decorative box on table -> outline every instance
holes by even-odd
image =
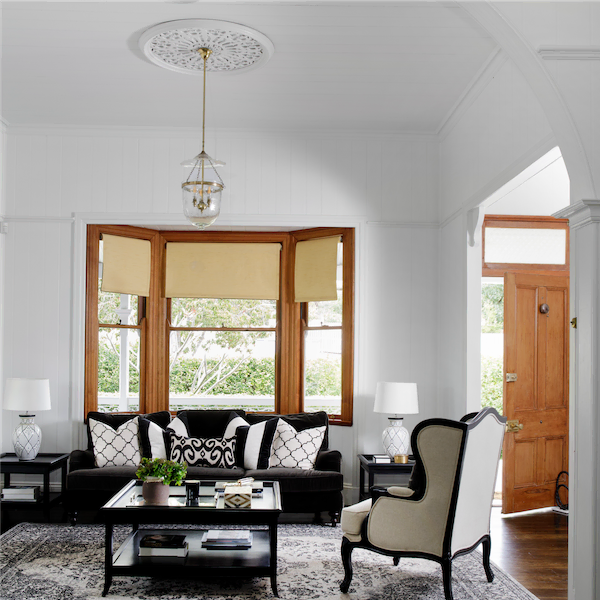
[[[230,508],[251,508],[252,494],[252,486],[233,485],[225,486],[224,495],[224,506]]]

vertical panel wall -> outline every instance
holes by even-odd
[[[212,136],[208,143],[227,164],[222,174],[227,186],[223,196],[222,220],[229,226],[261,228],[330,225],[338,220],[357,225],[355,427],[334,427],[331,435],[332,445],[344,453],[344,481],[353,486],[357,477],[356,452],[369,446],[356,437],[378,440],[382,428],[379,417],[372,419],[374,384],[383,378],[412,377],[421,384],[423,416],[435,411],[436,349],[436,322],[435,318],[438,204],[437,199],[437,143],[432,136],[338,135],[311,137],[298,134],[235,134],[230,132]],[[2,295],[6,303],[5,376],[50,377],[53,409],[37,418],[44,432],[42,451],[68,451],[81,442],[79,418],[74,417],[82,400],[74,394],[78,375],[74,370],[69,337],[80,330],[75,302],[81,281],[72,268],[82,260],[72,220],[75,214],[102,219],[155,223],[167,214],[171,223],[181,215],[181,160],[196,153],[199,138],[159,131],[67,130],[12,128],[8,135],[6,209],[10,232],[6,237],[7,271]],[[5,412],[3,451],[11,450],[10,433],[17,421]],[[369,413],[369,420],[359,432],[356,423]],[[37,156],[32,170],[31,156]]]

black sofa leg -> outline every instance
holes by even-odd
[[[330,510],[329,515],[331,519],[331,526],[335,528],[340,519],[339,518],[340,513],[335,511],[331,511]]]
[[[398,566],[398,565],[400,561],[400,557],[396,556],[397,557],[393,557],[393,562],[394,566]]]
[[[78,515],[77,510],[70,510],[68,513],[68,518],[71,525],[75,526],[77,523],[77,519]]]
[[[353,573],[351,560],[351,556],[353,548],[353,546],[347,539],[343,536],[341,548],[342,562],[344,567],[345,575],[344,579],[340,585],[340,591],[343,593],[347,593],[352,579]]]

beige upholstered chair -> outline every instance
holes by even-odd
[[[473,551],[479,544],[483,544],[483,564],[488,581],[492,581],[494,576],[489,562],[491,544],[490,533],[490,513],[506,420],[493,409],[487,408],[480,412],[467,415],[460,422],[442,419],[431,419],[421,422],[412,433],[412,446],[416,461],[409,488],[392,487],[373,501],[369,499],[344,509],[341,520],[343,535],[341,551],[346,576],[340,586],[342,593],[348,591],[352,577],[351,552],[358,547],[368,549],[394,558],[394,565],[398,564],[401,557],[419,557],[438,561],[442,567],[444,589],[446,600],[452,600],[451,575],[452,560],[457,556]]]

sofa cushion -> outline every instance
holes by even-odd
[[[169,459],[178,462],[186,462],[188,466],[201,466],[223,468],[233,468],[235,465],[235,451],[236,441],[235,437],[229,438],[199,438],[179,436],[169,431],[170,444],[169,442]]]
[[[121,467],[109,467],[85,469],[81,469],[69,473],[67,480],[67,488],[70,490],[108,490],[116,492],[122,488],[131,480],[136,478],[137,467],[129,466],[123,466]]]
[[[235,415],[244,417],[245,413],[243,410],[183,410],[178,412],[178,417],[187,422],[188,432],[188,436],[199,438],[223,437],[228,424]]]
[[[294,469],[279,467],[274,468],[246,470],[245,476],[252,477],[256,480],[275,480],[279,482],[282,493],[305,493],[335,491],[339,491],[343,489],[343,477],[341,473],[329,471],[323,471],[300,469]]]
[[[269,465],[270,455],[278,419],[272,418],[253,424],[255,425],[237,427],[237,462],[238,466],[242,466],[246,469],[267,469]]]
[[[284,415],[272,414],[267,414],[249,413],[244,417],[250,425],[273,418],[280,418],[293,426],[296,431],[301,431],[308,429],[322,426],[326,427],[325,433],[321,447],[321,450],[328,450],[328,431],[329,419],[327,413],[323,411],[316,412]]]
[[[186,478],[188,479],[214,481],[236,481],[246,475],[244,469],[236,466],[232,468],[221,468],[213,467],[193,466],[188,468]]]
[[[139,441],[139,418],[136,417],[127,421],[115,430],[111,425],[90,418],[88,424],[92,440],[95,464],[98,467],[113,466],[111,467],[130,466],[137,467],[141,460]]]
[[[126,414],[112,413],[107,413],[95,411],[88,412],[88,426],[87,430],[88,438],[88,450],[93,450],[93,445],[89,425],[89,419],[93,419],[102,423],[109,424],[114,430],[127,421],[140,416],[153,422],[165,429],[171,421],[171,415],[169,411],[162,411],[141,415],[130,413]]]
[[[290,424],[280,418],[277,422],[277,427],[273,441],[269,463],[269,467],[282,467],[308,469],[313,469],[322,443],[326,427],[324,426],[298,431]]]

